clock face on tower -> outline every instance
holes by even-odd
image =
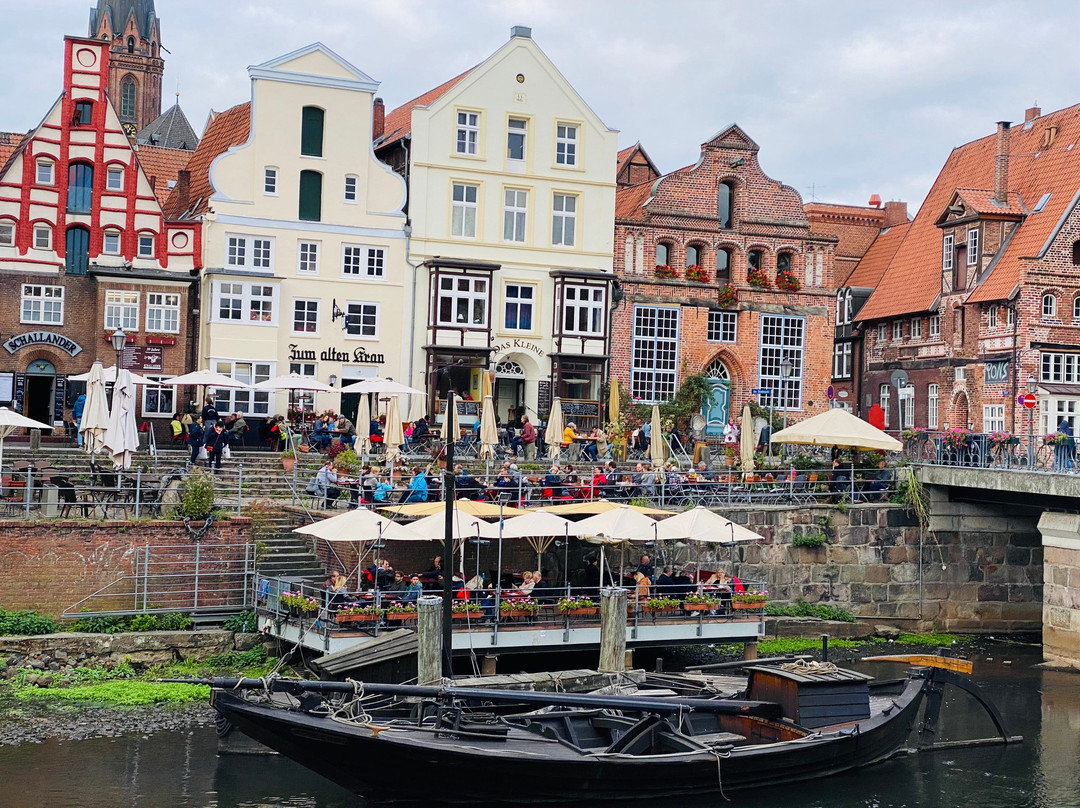
[[[122,127],[125,133],[128,137],[133,139],[136,135],[138,130],[134,123],[127,122],[122,124]]]

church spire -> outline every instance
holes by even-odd
[[[161,81],[164,67],[160,39],[160,21],[157,17],[154,0],[98,0],[91,9],[88,35],[93,38],[110,41],[109,95],[126,129],[132,136],[161,115]]]

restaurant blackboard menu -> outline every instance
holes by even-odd
[[[562,401],[562,408],[564,416],[590,417],[599,418],[599,402],[573,401]]]
[[[65,388],[66,378],[62,375],[57,375],[55,380],[54,401],[53,417],[54,425],[62,425],[64,421],[65,393]]]
[[[550,412],[552,401],[551,388],[551,384],[550,380],[542,380],[538,382],[538,415],[547,416]]]

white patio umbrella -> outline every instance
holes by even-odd
[[[374,377],[359,381],[341,388],[341,393],[372,394],[393,394],[424,395],[424,392],[393,380],[379,377]]]
[[[354,450],[357,455],[366,456],[371,453],[370,426],[371,418],[369,397],[364,395],[360,397],[356,419],[356,438],[354,444]]]
[[[136,394],[135,387],[130,378],[130,372],[125,369],[120,369],[113,391],[112,407],[109,414],[108,427],[104,436],[104,445],[111,456],[115,467],[129,469],[134,455],[138,448],[138,436],[135,411],[136,405]]]
[[[498,538],[499,527],[477,517],[469,515],[455,508],[452,517],[452,535],[455,545],[455,551],[461,549],[460,571],[464,577],[464,548],[466,540],[475,539],[489,539]],[[445,512],[425,517],[409,524],[410,529],[424,538],[443,540],[445,535]]]
[[[502,538],[525,538],[537,555],[537,569],[540,569],[542,555],[556,538],[582,537],[586,534],[579,529],[579,524],[563,518],[542,508],[505,520],[502,527]]]
[[[328,393],[339,392],[337,389],[319,381],[314,377],[306,376],[296,373],[276,377],[256,384],[253,389],[264,390],[287,390],[321,392]]]
[[[632,542],[656,540],[659,523],[650,517],[631,508],[627,505],[621,505],[617,508],[585,519],[577,523],[577,527],[586,536],[588,541],[601,544],[601,573],[602,577],[605,560],[604,553],[604,545],[615,544],[625,549],[627,543]]]
[[[409,421],[414,423],[422,418],[426,414],[424,403],[425,398],[424,394],[412,394],[410,397]]]
[[[496,420],[495,407],[492,396],[486,396],[483,401],[480,426],[480,446],[477,458],[487,460],[489,465],[488,471],[490,474],[490,461],[494,460],[495,455],[494,446],[499,441]]]
[[[216,388],[243,388],[251,386],[224,375],[205,369],[172,378],[167,381],[168,386],[202,386]]]
[[[560,398],[556,397],[552,403],[545,432],[545,440],[548,450],[548,457],[554,460],[558,458],[561,446],[562,435],[564,430],[562,407]]]
[[[111,367],[103,368],[101,373],[102,381],[106,383],[115,383],[117,370],[116,365]],[[128,370],[132,382],[137,385],[152,385],[157,386],[162,384],[161,382],[153,381]],[[91,371],[88,372],[67,377],[69,381],[89,381]],[[171,384],[170,381],[165,384]]]
[[[663,438],[661,418],[658,405],[653,405],[650,426],[650,455],[652,467],[656,469],[662,468],[666,459],[665,454],[666,446]]]
[[[0,407],[0,470],[3,466],[3,441],[17,430],[22,429],[39,429],[51,431],[52,427],[46,424],[36,421],[14,412],[6,407]]]
[[[384,435],[384,443],[387,462],[392,465],[395,460],[401,457],[400,447],[405,443],[402,421],[399,412],[398,395],[392,395],[389,400],[386,416],[386,427]]]
[[[530,512],[525,510],[505,505],[477,500],[459,499],[454,502],[454,509],[465,515],[474,517],[491,518],[501,516],[519,516]],[[422,517],[434,514],[445,514],[445,501],[430,501],[409,503],[380,508],[382,510],[407,516]]]
[[[105,434],[109,424],[109,414],[104,383],[102,379],[102,366],[100,360],[95,362],[91,368],[86,390],[86,398],[79,430],[83,437],[83,445],[88,454],[94,455],[104,449]]]
[[[684,540],[720,544],[729,544],[748,541],[763,540],[762,536],[722,515],[701,506],[697,506],[657,523],[657,538],[661,540]]]

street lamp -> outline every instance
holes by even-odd
[[[1028,460],[1028,468],[1033,470],[1034,466],[1033,422],[1035,413],[1034,406],[1029,409]],[[1029,375],[1027,381],[1027,392],[1032,395],[1035,395],[1038,387],[1037,381],[1034,375]]]
[[[790,357],[785,357],[780,364],[780,368],[782,379],[781,387],[780,391],[784,414],[783,417],[783,429],[787,428],[788,405],[787,390],[787,383],[794,370],[794,364]],[[781,459],[786,453],[786,443],[781,450]]]
[[[122,354],[126,344],[127,336],[120,326],[113,333],[110,338],[111,343],[116,353],[116,369],[117,377],[122,364]]]

